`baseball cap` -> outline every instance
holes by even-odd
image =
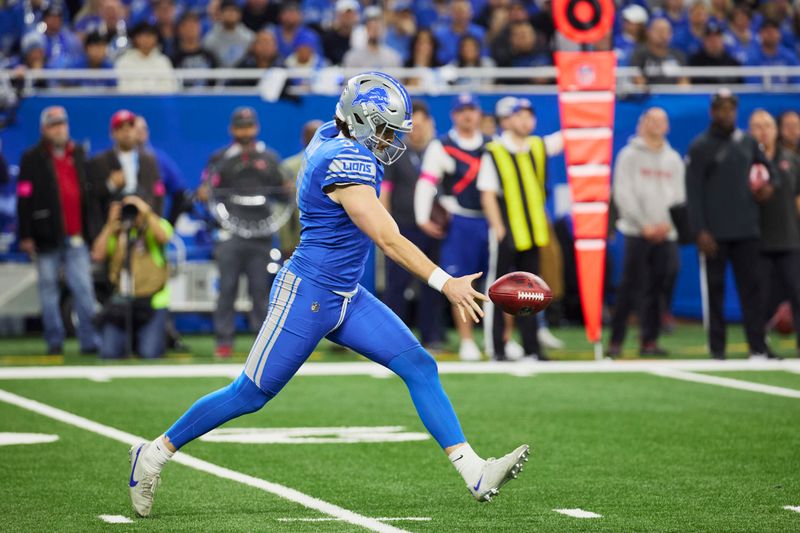
[[[111,118],[110,124],[112,131],[127,123],[131,124],[135,123],[136,115],[130,111],[125,109],[123,109],[114,113]]]
[[[42,17],[45,18],[49,16],[54,16],[63,17],[64,13],[64,9],[60,3],[54,2],[47,7],[42,13]]]
[[[513,109],[517,104],[517,98],[513,96],[506,96],[497,101],[495,108],[495,116],[499,119],[505,118],[509,116],[514,112]]]
[[[232,113],[230,121],[231,126],[236,128],[241,127],[257,126],[259,124],[258,117],[253,107],[243,106],[241,107],[237,107]]]
[[[309,32],[301,32],[296,38],[294,44],[294,50],[302,46],[316,47],[317,42],[315,38],[313,33]]]
[[[396,12],[407,11],[412,11],[413,9],[412,2],[409,0],[396,0],[392,6],[392,11]]]
[[[724,33],[724,28],[720,23],[715,20],[709,20],[706,24],[705,28],[704,35],[709,36],[707,35],[715,34],[720,35]]]
[[[101,44],[105,45],[108,44],[108,40],[107,36],[102,34],[97,31],[93,31],[86,36],[84,44],[85,47],[94,44]]]
[[[342,13],[350,10],[358,12],[360,5],[357,0],[337,0],[335,4],[335,13]]]
[[[632,4],[622,10],[622,18],[627,22],[639,24],[644,24],[648,22],[649,16],[645,8],[636,4]]]
[[[50,106],[43,110],[40,115],[40,125],[43,127],[47,127],[68,122],[68,118],[66,110],[60,106]]]
[[[459,111],[465,108],[469,107],[473,108],[480,109],[480,105],[478,99],[473,94],[467,93],[462,93],[455,97],[450,111]]]
[[[522,110],[527,110],[534,114],[535,114],[535,111],[530,100],[527,98],[517,98],[515,104],[511,109],[511,113],[515,113]]]
[[[738,106],[738,97],[727,88],[721,88],[712,96],[711,100],[711,104],[712,108],[718,106],[724,102],[728,101],[732,102],[734,106]]]

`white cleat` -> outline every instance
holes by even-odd
[[[459,357],[461,361],[480,361],[482,358],[481,351],[473,339],[462,339],[459,348]]]
[[[498,495],[500,488],[506,483],[512,479],[516,479],[523,468],[524,463],[528,461],[529,451],[529,445],[522,445],[510,453],[498,459],[491,458],[487,460],[482,469],[480,477],[475,485],[468,485],[469,492],[480,502],[490,502],[494,496]]]
[[[137,515],[144,517],[149,516],[153,503],[154,493],[160,483],[160,475],[146,473],[141,462],[141,454],[145,452],[151,443],[141,443],[132,447],[129,452],[129,459],[131,466],[129,485],[130,494],[132,505]]]
[[[517,361],[522,359],[525,355],[524,348],[520,344],[513,340],[511,340],[506,343],[504,348],[506,359],[510,361]]]
[[[558,338],[551,332],[549,328],[545,327],[540,327],[537,334],[540,344],[546,348],[553,349],[564,349],[564,342]]]

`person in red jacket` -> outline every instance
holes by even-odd
[[[41,141],[23,153],[17,187],[19,248],[30,256],[36,263],[45,339],[49,354],[62,354],[65,331],[60,312],[60,271],[72,295],[79,322],[77,331],[82,353],[96,353],[99,341],[93,322],[96,304],[87,244],[97,233],[97,219],[91,199],[91,187],[85,171],[86,159],[83,149],[69,138],[68,115],[63,107],[53,106],[44,109],[41,114]]]

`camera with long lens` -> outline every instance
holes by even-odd
[[[139,213],[137,206],[133,204],[124,204],[121,209],[120,216],[120,222],[122,226],[126,231],[132,228],[135,223],[137,217]]]

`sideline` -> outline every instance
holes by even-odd
[[[256,488],[329,516],[379,533],[409,533],[403,530],[364,516],[282,485],[264,480],[199,459],[178,451],[173,458],[173,462],[226,479]],[[146,440],[140,437],[51,406],[0,389],[0,400],[7,403],[44,416],[129,445],[133,445]],[[124,492],[127,499],[127,490],[123,485],[119,485],[120,490]]]
[[[548,373],[618,373],[641,372],[650,373],[666,370],[693,372],[737,371],[786,371],[800,373],[800,360],[765,361],[735,360],[718,361],[717,360],[642,360],[602,361],[498,362],[438,362],[439,374],[496,374],[517,376],[521,377]],[[218,377],[235,378],[243,371],[243,363],[232,364],[164,365],[113,365],[41,367],[10,367],[0,368],[0,380],[87,379],[98,381],[125,378],[177,378]],[[329,363],[309,362],[300,367],[297,376],[368,376],[381,378],[394,375],[388,369],[371,362],[355,362]]]

